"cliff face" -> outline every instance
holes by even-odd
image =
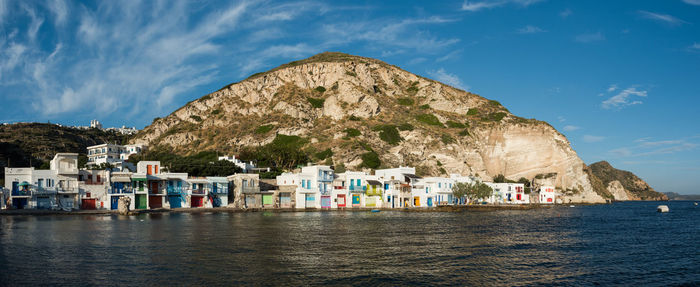
[[[255,75],[191,102],[164,118],[158,119],[139,133],[134,141],[156,146],[167,147],[184,154],[205,150],[235,153],[245,146],[255,146],[271,142],[276,134],[297,135],[308,139],[307,149],[319,151],[330,149],[332,164],[358,169],[363,160],[360,156],[368,149],[375,151],[381,160],[381,167],[413,165],[422,175],[473,174],[488,179],[498,174],[517,180],[521,177],[531,179],[548,173],[547,183],[563,189],[566,193],[565,202],[605,202],[606,189],[592,183],[592,176],[565,137],[545,122],[517,117],[497,102],[410,73],[377,60],[338,53],[323,53],[304,60],[293,62],[267,72]]]
[[[648,185],[645,181],[628,171],[621,170],[613,168],[607,161],[601,161],[591,165],[590,167],[594,175],[600,179],[607,187],[609,191],[613,194],[616,200],[668,200],[668,197],[664,194],[656,191]]]

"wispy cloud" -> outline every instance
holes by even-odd
[[[698,42],[694,43],[692,44],[694,45],[689,46],[688,49],[689,51],[696,52],[700,52],[700,43],[696,43]]]
[[[523,34],[532,34],[546,32],[546,31],[536,26],[531,25],[527,25],[527,26],[521,28],[517,30],[518,33]]]
[[[671,154],[693,150],[698,147],[697,143],[692,142],[687,139],[679,139],[667,140],[651,141],[650,138],[642,138],[634,141],[635,145],[627,147],[618,148],[608,151],[612,154],[619,157],[641,157],[658,155]]]
[[[564,10],[559,13],[559,15],[561,18],[565,18],[569,17],[572,13],[572,10],[571,10],[567,8],[567,9]]]
[[[583,137],[583,141],[587,143],[594,143],[603,141],[606,138],[602,136],[588,135],[584,135]]]
[[[647,91],[642,90],[638,90],[634,87],[630,87],[621,91],[615,95],[605,100],[601,103],[601,107],[605,109],[620,109],[629,106],[633,105],[642,104],[642,100],[629,99],[632,97],[647,97]],[[616,90],[610,91],[610,87],[608,92],[612,92]]]
[[[642,16],[642,17],[670,25],[674,26],[684,24],[688,24],[688,22],[667,14],[663,14],[647,11],[641,10],[637,12]]]
[[[612,84],[612,86],[611,84],[607,90],[608,93],[616,91],[618,88],[619,87],[615,84]]]
[[[700,5],[700,0],[683,0],[683,2],[691,5]]]
[[[437,62],[443,62],[448,60],[452,60],[458,57],[463,51],[463,49],[459,49],[448,53],[448,54],[445,55],[440,57],[435,60]]]
[[[494,8],[502,6],[509,4],[516,4],[524,7],[543,1],[541,0],[499,0],[495,1],[466,1],[462,3],[461,10],[464,11],[474,12],[482,10]]]
[[[446,72],[442,67],[436,71],[429,71],[428,74],[436,80],[454,87],[467,91],[469,90],[469,87],[463,84],[463,83],[457,75]]]
[[[54,16],[54,22],[56,26],[61,26],[65,24],[68,16],[69,10],[68,4],[63,0],[53,0],[47,2],[48,7],[51,12]]]
[[[586,33],[577,35],[574,39],[576,42],[585,43],[589,43],[601,41],[605,40],[605,36],[600,32],[595,32],[597,33]]]
[[[558,116],[558,121],[561,122],[565,122],[566,120],[566,118],[562,116]]]
[[[571,125],[567,125],[562,128],[565,131],[575,131],[580,129],[580,127],[578,126]]]

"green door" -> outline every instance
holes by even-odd
[[[263,196],[262,194],[263,205],[273,205],[273,198],[271,194],[264,194]]]
[[[136,209],[146,209],[147,207],[147,198],[145,194],[137,194],[135,198],[135,203]]]

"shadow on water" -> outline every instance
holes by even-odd
[[[0,217],[0,281],[21,285],[51,284],[56,285],[179,285],[183,284],[208,285],[254,284],[259,285],[547,285],[663,285],[700,283],[700,259],[696,247],[700,232],[700,209],[687,202],[668,202],[671,212],[664,214],[656,213],[654,202],[631,202],[603,205],[483,212],[360,212],[156,213],[133,216],[22,216]]]

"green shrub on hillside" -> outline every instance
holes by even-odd
[[[442,142],[447,145],[455,142],[454,138],[447,134],[443,134],[441,137]]]
[[[333,154],[332,150],[329,148],[325,150],[317,153],[316,152],[315,156],[317,159],[322,160],[329,158],[331,158]]]
[[[447,126],[451,128],[465,128],[465,125],[461,123],[448,120],[446,123]]]
[[[467,129],[463,129],[465,130],[460,131],[459,135],[462,136],[469,136],[470,134],[468,130]]]
[[[502,120],[506,115],[506,113],[504,112],[497,112],[495,113],[491,113],[482,118],[482,120],[487,121],[492,121],[497,122]]]
[[[349,138],[356,137],[361,135],[361,133],[359,130],[352,128],[347,128],[343,131],[346,133],[346,137]]]
[[[310,104],[315,108],[323,108],[325,100],[323,99],[319,99],[308,97],[307,99]]]
[[[396,100],[400,105],[409,106],[413,105],[414,104],[414,100],[410,98],[400,98]]]
[[[382,126],[377,126],[373,129],[375,130],[379,130],[380,131],[379,135],[382,140],[392,145],[395,145],[399,143],[402,139],[400,136],[396,126],[390,125],[380,125]]]
[[[492,106],[496,107],[501,106],[500,102],[499,102],[495,100],[489,100],[489,104]]]
[[[477,115],[479,114],[479,110],[476,108],[470,108],[467,113],[466,115],[468,116]]]
[[[326,91],[325,87],[321,86],[319,86],[314,89],[318,92],[323,93]]]
[[[366,153],[361,156],[362,160],[362,162],[361,166],[369,168],[374,169],[378,168],[381,164],[381,162],[377,153],[373,151],[371,151]]]
[[[274,127],[274,125],[262,125],[255,129],[255,134],[265,134],[272,130]]]
[[[430,105],[429,104],[425,104],[418,107],[421,109],[425,109],[423,110],[428,109],[430,108]]]
[[[410,124],[408,123],[404,123],[398,126],[399,131],[400,130],[403,131],[411,131],[415,128]]]
[[[355,77],[358,75],[354,72],[350,71],[346,71],[346,75],[347,75]]]
[[[216,115],[222,112],[221,111],[220,109],[216,109],[212,111],[211,113],[212,115]]]
[[[439,126],[443,126],[442,124],[436,116],[431,114],[420,114],[415,117],[417,121],[430,125]]]
[[[361,118],[357,117],[353,115],[352,114],[349,118],[350,121],[361,121]]]
[[[191,115],[190,118],[196,121],[201,122],[202,120],[202,118],[196,115]]]

